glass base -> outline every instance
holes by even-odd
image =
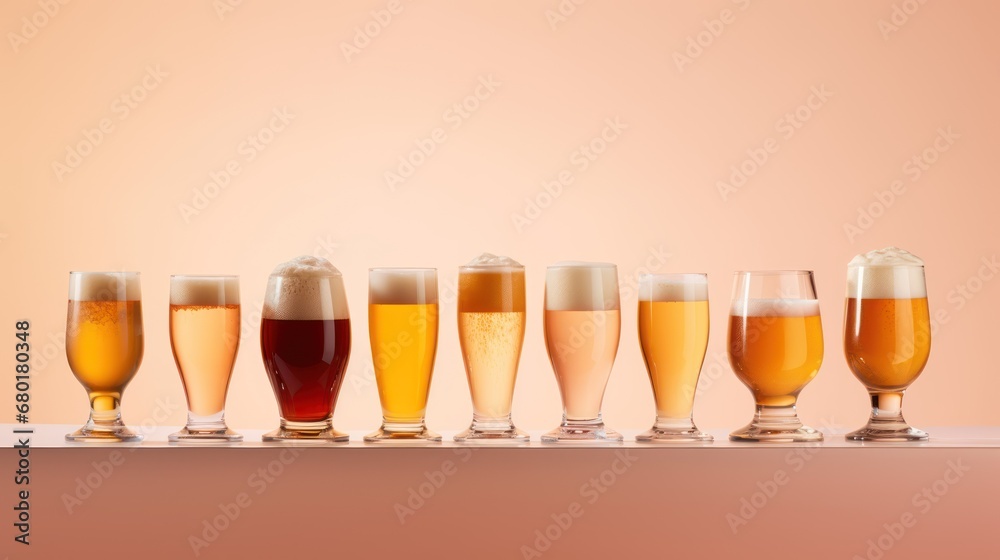
[[[600,419],[592,421],[572,421],[565,419],[559,427],[545,434],[541,438],[542,443],[573,444],[614,444],[623,442],[623,436],[613,430],[608,429]]]
[[[89,423],[73,433],[65,436],[66,442],[99,443],[118,443],[139,442],[143,440],[143,435],[137,434],[120,422],[108,425],[100,425]]]
[[[175,443],[238,443],[243,441],[243,436],[231,430],[227,427],[223,426],[222,428],[216,429],[207,429],[186,427],[179,431],[168,436],[168,441]]]
[[[453,438],[455,442],[474,444],[521,444],[530,442],[530,436],[525,432],[514,427],[508,415],[507,418],[484,420],[475,417],[470,427]]]
[[[849,441],[903,442],[926,441],[929,439],[929,435],[923,431],[909,426],[904,423],[900,426],[884,426],[870,423],[862,429],[846,434],[845,439]]]
[[[696,427],[691,419],[664,419],[658,418],[653,427],[649,430],[636,436],[635,441],[641,443],[704,442],[710,442],[714,440],[713,436],[702,432]]]
[[[797,416],[795,404],[783,407],[757,405],[757,412],[752,422],[743,428],[730,434],[730,441],[784,443],[801,442],[818,442],[823,441],[823,434],[817,430],[803,425]]]
[[[441,442],[442,438],[439,434],[429,431],[423,423],[407,424],[401,424],[383,423],[381,427],[376,431],[363,437],[366,443],[412,443],[417,444]]]
[[[318,422],[295,422],[282,419],[279,428],[263,435],[262,442],[322,443],[341,443],[349,441],[349,435],[334,430],[330,419]]]

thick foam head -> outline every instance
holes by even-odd
[[[239,281],[237,276],[172,276],[170,283],[170,301],[171,305],[204,306],[234,305],[239,304]]]
[[[593,263],[572,261],[557,263],[548,267],[546,273],[545,306],[546,310],[571,310],[575,311],[594,310],[620,310],[620,300],[616,265],[608,263]]]
[[[820,308],[818,299],[765,298],[736,299],[731,306],[731,315],[735,316],[758,317],[804,317],[820,315]]]
[[[73,301],[141,301],[140,279],[138,272],[70,272],[69,299]]]
[[[707,277],[703,274],[642,274],[639,279],[639,293],[638,297],[640,301],[661,302],[708,301],[708,290]]]
[[[922,259],[904,250],[894,247],[890,247],[855,256],[848,265],[847,294],[848,298],[879,299],[905,299],[926,297],[926,287]]]
[[[329,320],[349,318],[349,314],[342,276],[338,269],[325,259],[307,256],[303,256],[278,265],[270,275],[262,313],[262,318],[282,320]]]
[[[416,268],[378,268],[369,270],[369,304],[438,304],[437,274],[436,269]]]
[[[463,268],[468,269],[482,269],[491,270],[509,268],[523,268],[523,265],[511,258],[506,256],[499,256],[489,253],[483,253],[467,263]]]

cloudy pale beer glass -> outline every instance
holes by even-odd
[[[623,441],[622,435],[604,426],[601,411],[602,401],[619,345],[621,324],[617,269],[614,264],[598,263],[566,262],[547,267],[545,295],[544,328],[546,347],[559,387],[563,405],[563,421],[558,428],[542,436],[544,443],[614,443]]]
[[[922,441],[928,438],[927,433],[909,426],[902,416],[902,400],[905,390],[922,372],[928,359],[931,345],[931,329],[923,263],[912,254],[893,248],[857,256],[849,265],[845,319],[845,355],[850,368],[869,393],[872,407],[870,419],[865,427],[846,436],[847,440],[868,441]]]
[[[383,418],[382,424],[378,430],[364,438],[369,443],[392,442],[440,442],[441,436],[428,430],[425,423],[426,406],[436,353],[438,330],[438,304],[437,271],[431,268],[371,268],[369,272],[369,330],[372,355]]]
[[[638,333],[643,357],[653,390],[657,413],[654,427],[636,437],[636,441],[646,443],[661,442],[712,441],[712,436],[699,431],[693,421],[692,412],[698,380],[706,352],[709,335],[709,315],[707,274],[646,274],[639,277],[638,314]]]
[[[732,433],[730,438],[735,441],[787,442],[815,442],[824,439],[820,431],[802,425],[796,410],[797,397],[806,384],[816,376],[822,363],[824,348],[819,304],[811,271],[767,271],[763,272],[739,272],[735,274],[728,338],[730,364],[739,379],[750,389],[756,404],[755,416],[749,425]]]
[[[87,424],[77,431],[65,437],[68,442],[139,442],[143,438],[126,427],[121,418],[120,406],[123,392],[137,371],[142,360],[144,345],[139,272],[71,272],[70,277],[66,337],[66,351],[70,369],[88,393],[91,410]]]
[[[455,436],[455,441],[466,443],[516,443],[529,441],[528,435],[514,427],[511,417],[512,398],[525,331],[525,280],[524,267],[511,259],[485,254],[459,269],[458,294],[458,327],[460,344],[473,403],[473,420],[469,429]]]
[[[346,442],[349,436],[333,429],[332,418],[350,355],[351,339],[349,314],[342,275],[328,260],[312,257],[301,257],[277,266],[269,277],[262,315],[261,334],[261,349],[264,362],[280,411],[280,427],[262,436],[264,442]]]
[[[183,429],[169,436],[170,442],[239,442],[244,438],[228,428],[225,421],[225,401],[240,341],[240,320],[239,281],[237,276],[207,276],[173,275],[170,279],[169,326],[172,353],[182,381],[188,406],[187,424]]]

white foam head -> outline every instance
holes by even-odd
[[[369,304],[438,304],[437,271],[431,268],[374,268],[369,270]]]
[[[890,247],[855,256],[848,265],[847,294],[848,298],[879,299],[905,299],[926,297],[926,286],[923,267],[923,260],[904,250],[894,247]]]
[[[170,280],[170,301],[171,305],[202,306],[234,305],[239,304],[239,280],[237,276],[189,276],[173,275]]]
[[[638,286],[638,301],[664,302],[708,301],[708,291],[707,276],[703,274],[644,274],[640,276]]]
[[[818,299],[770,298],[752,298],[748,299],[739,299],[732,302],[731,315],[742,317],[804,317],[820,315],[820,308]]]
[[[140,278],[138,272],[70,272],[69,299],[73,301],[141,301]]]
[[[349,314],[342,276],[339,270],[326,259],[308,256],[303,256],[278,265],[270,275],[262,313],[262,318],[282,320],[322,320],[349,319]]]
[[[523,265],[511,258],[506,256],[499,256],[489,253],[483,253],[461,267],[469,271],[474,271],[478,269],[494,272],[504,269],[524,269]]]
[[[620,310],[620,300],[616,265],[608,263],[597,263],[573,261],[557,263],[548,267],[546,272],[545,309],[552,310],[586,311],[591,310]]]

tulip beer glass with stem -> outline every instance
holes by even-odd
[[[123,392],[137,371],[142,360],[144,345],[139,272],[70,272],[66,339],[66,353],[71,371],[88,392],[91,410],[87,424],[77,431],[65,437],[68,442],[137,442],[143,438],[124,425],[121,418],[120,405]]]
[[[638,314],[638,333],[643,357],[652,387],[656,406],[656,420],[652,428],[636,437],[636,441],[645,443],[672,442],[711,441],[713,437],[698,430],[692,416],[695,393],[709,338],[709,315],[707,274],[646,274],[639,277]]]
[[[822,363],[824,348],[819,304],[811,271],[767,271],[763,272],[738,272],[735,276],[728,337],[730,363],[738,378],[750,389],[756,404],[755,416],[749,425],[732,433],[730,437],[735,441],[790,442],[814,442],[823,440],[822,432],[802,425],[796,410],[797,397],[806,384],[816,376]]]
[[[169,326],[172,353],[182,381],[188,406],[187,426],[167,438],[172,442],[193,442],[218,443],[243,441],[243,436],[228,429],[225,420],[225,401],[240,341],[240,321],[239,280],[237,276],[208,276],[172,275],[170,281]]]
[[[617,443],[623,440],[620,434],[605,427],[601,412],[602,401],[619,345],[621,324],[617,269],[614,264],[600,263],[566,262],[547,267],[545,293],[544,328],[546,348],[558,383],[563,405],[563,422],[556,429],[542,436],[543,443]]]
[[[909,426],[903,418],[901,405],[904,391],[921,374],[929,357],[931,342],[931,330],[923,261],[906,251],[892,247],[856,256],[848,266],[844,348],[848,366],[869,392],[872,407],[870,419],[865,427],[845,436],[850,441],[922,441],[928,439],[927,433]]]

